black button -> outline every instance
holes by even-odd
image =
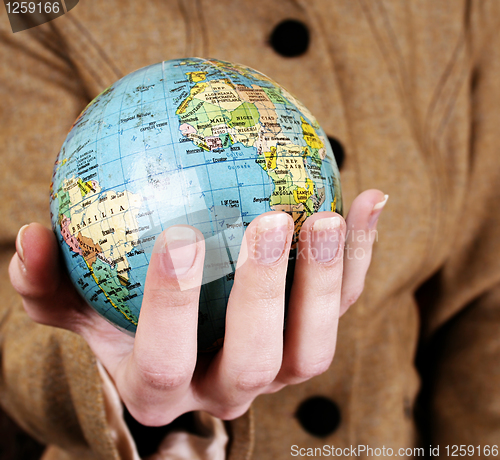
[[[338,428],[341,419],[339,407],[328,398],[321,396],[316,396],[308,399],[301,403],[296,413],[297,418],[304,430],[313,435],[319,437],[325,437],[331,434]]]
[[[344,162],[345,157],[344,150],[342,145],[338,140],[334,138],[329,136],[328,139],[332,148],[336,161],[338,168],[341,169]]]
[[[305,53],[309,47],[310,37],[309,30],[305,24],[297,20],[290,19],[282,22],[276,26],[270,37],[270,43],[274,50],[281,55],[287,57],[294,57],[299,56]]]

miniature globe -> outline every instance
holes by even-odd
[[[233,282],[237,258],[245,229],[256,216],[271,210],[288,212],[295,220],[295,241],[303,221],[313,213],[326,210],[343,213],[338,168],[326,136],[311,113],[285,89],[264,75],[248,67],[212,59],[190,58],[163,62],[140,69],[119,80],[95,98],[76,120],[61,149],[54,168],[51,190],[51,218],[70,278],[79,292],[95,310],[118,328],[133,335],[138,324],[148,264],[156,238],[169,226],[180,224],[192,225],[204,233],[206,249],[205,264],[199,305],[198,350],[208,350],[220,346],[224,335],[226,305]]]

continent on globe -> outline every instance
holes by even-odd
[[[226,308],[244,230],[254,217],[271,210],[288,212],[295,221],[294,247],[303,221],[312,214],[324,210],[342,212],[342,200],[338,170],[327,138],[312,114],[286,90],[264,75],[247,67],[222,61],[190,58],[163,62],[139,70],[119,80],[94,99],[76,120],[62,147],[55,165],[51,190],[51,216],[70,277],[77,289],[95,310],[119,328],[133,334],[138,323],[147,269],[155,240],[162,231],[172,225],[183,224],[196,226],[205,236],[206,254],[199,312],[198,347],[201,352],[219,347],[223,343]],[[291,259],[289,278],[293,277],[293,263]]]
[[[127,191],[117,193],[112,191],[102,193],[97,180],[85,182],[78,178],[63,179],[57,194],[59,201],[59,226],[62,238],[74,254],[79,254],[83,259],[91,276],[100,290],[94,293],[93,299],[102,292],[106,300],[132,324],[137,325],[138,317],[127,305],[127,301],[130,297],[128,272],[130,271],[127,254],[132,249],[138,228],[135,215],[140,207],[141,198]],[[121,248],[120,252],[116,250],[117,243]]]

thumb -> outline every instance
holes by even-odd
[[[16,251],[10,263],[9,272],[11,282],[16,291],[22,296],[24,307],[30,318],[39,323],[74,330],[79,322],[75,319],[83,314],[85,303],[75,290],[60,264],[56,236],[50,230],[38,223],[32,223],[21,227],[16,240]]]

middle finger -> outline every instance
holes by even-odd
[[[226,330],[223,347],[209,370],[209,377],[207,382],[210,386],[211,399],[215,402],[211,412],[221,418],[233,418],[243,413],[256,395],[274,380],[280,368],[282,360],[285,282],[288,258],[294,225],[293,220],[288,214],[280,212],[269,212],[254,219],[247,229],[238,260],[234,283],[229,299],[226,317]]]

